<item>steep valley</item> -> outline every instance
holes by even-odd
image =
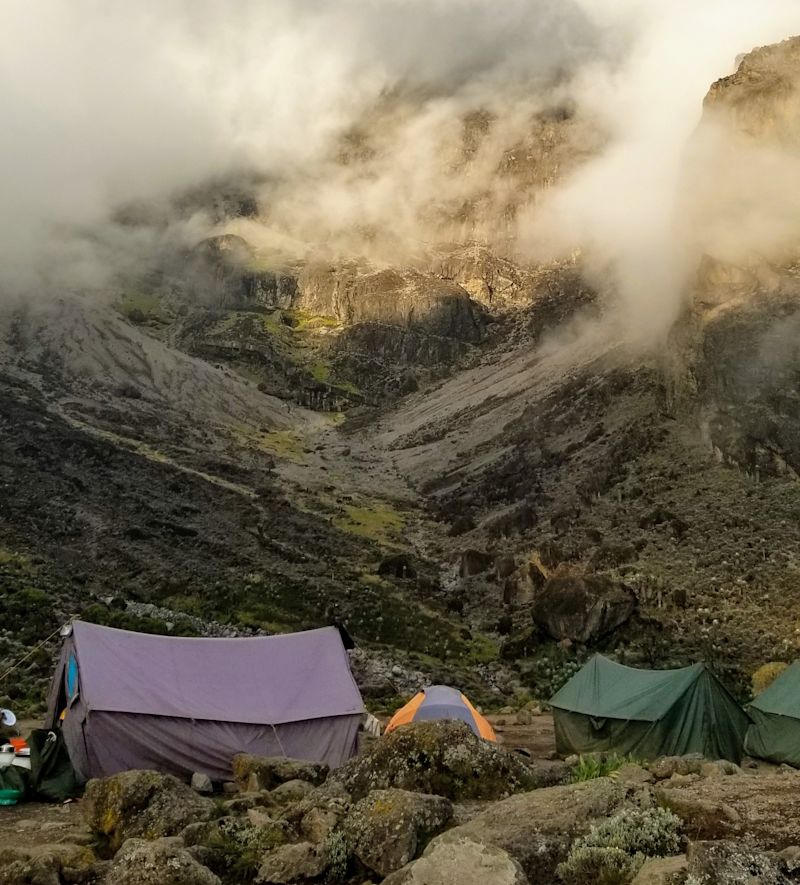
[[[10,664],[50,637],[0,688],[0,703],[30,715],[40,710],[61,623],[74,616],[146,631],[227,635],[341,624],[355,640],[354,668],[370,706],[386,709],[430,679],[458,683],[486,707],[546,699],[596,649],[632,664],[663,668],[708,659],[744,700],[752,672],[765,662],[793,660],[800,645],[800,412],[798,408],[800,287],[796,254],[741,263],[700,255],[683,311],[664,343],[647,349],[621,335],[605,290],[579,256],[538,263],[522,260],[496,219],[513,216],[523,187],[528,199],[585,160],[599,141],[563,111],[536,116],[524,154],[509,152],[498,172],[508,188],[447,212],[462,239],[437,243],[388,261],[382,256],[277,255],[250,243],[251,202],[226,208],[217,231],[103,292],[60,292],[57,298],[3,301],[0,313],[0,659]],[[800,68],[796,40],[748,55],[735,76],[714,86],[708,104],[730,109],[748,139],[779,139],[797,151]]]

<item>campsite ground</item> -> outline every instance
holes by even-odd
[[[800,844],[800,829],[795,826],[797,819],[797,775],[788,770],[765,763],[751,764],[742,769],[743,778],[679,778],[669,785],[679,791],[681,800],[690,803],[701,798],[706,803],[722,803],[733,822],[742,821],[764,845],[781,844]],[[52,853],[53,848],[88,844],[90,833],[83,820],[80,801],[59,805],[24,803],[14,807],[0,808],[0,849],[10,847],[33,849],[38,853]],[[502,744],[510,749],[519,748],[527,750],[532,757],[546,766],[555,754],[554,728],[551,714],[541,714],[522,724],[515,723],[513,716],[489,716]],[[470,819],[479,811],[482,803],[468,803],[460,810]],[[773,821],[785,819],[786,823],[777,841],[768,834],[774,827]],[[37,722],[23,722],[23,733],[36,726]],[[736,829],[729,821],[725,835],[736,835]]]
[[[79,802],[56,805],[28,802],[17,806],[0,808],[0,847],[41,847],[57,845],[82,844],[89,838],[89,833],[83,822]],[[502,743],[509,748],[522,748],[528,750],[533,758],[545,760],[553,755],[555,748],[552,716],[544,714],[533,718],[530,724],[498,724],[507,721],[510,717],[497,716],[489,717]],[[21,733],[26,734],[41,724],[33,720],[21,722]]]

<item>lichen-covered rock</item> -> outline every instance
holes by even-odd
[[[653,783],[655,779],[654,775],[645,768],[637,764],[629,763],[620,767],[616,773],[616,778],[620,783],[635,784],[646,784]]]
[[[777,854],[758,850],[741,842],[721,841],[702,841],[690,843],[687,851],[688,869],[690,876],[706,885],[751,885],[756,882],[760,885],[789,885],[790,880],[786,873],[786,862]]]
[[[660,789],[655,793],[659,804],[671,811],[683,821],[685,831],[690,837],[698,839],[713,839],[724,838],[730,834],[731,828],[739,825],[741,818],[735,808],[723,802],[686,795],[680,789]]]
[[[661,756],[646,766],[656,779],[661,780],[668,779],[676,774],[684,776],[692,774],[699,774],[705,761],[704,757],[699,754],[690,754],[683,756]]]
[[[220,885],[220,879],[207,868],[198,863],[179,838],[162,838],[151,841],[143,839],[130,839],[125,842],[115,856],[112,864],[104,880],[105,885]]]
[[[298,802],[307,796],[314,789],[313,784],[306,780],[292,779],[280,785],[270,792],[270,796],[276,805],[285,805]]]
[[[315,879],[323,874],[328,864],[327,856],[322,848],[307,842],[279,847],[267,855],[258,871],[256,882],[262,885],[291,885]]]
[[[452,799],[494,799],[537,787],[539,783],[534,769],[518,754],[512,753],[477,737],[465,723],[453,721],[430,721],[410,724],[397,729],[374,743],[366,752],[335,771],[331,779],[342,786],[355,799],[364,798],[371,790],[394,788],[443,796]]]
[[[420,858],[383,880],[383,885],[490,885],[528,885],[529,881],[519,863],[504,850],[460,834],[446,833],[429,846]]]
[[[296,833],[286,821],[267,817],[263,809],[251,809],[248,814],[260,813],[264,816],[256,820],[239,817],[225,817],[203,824],[191,825],[182,832],[181,837],[194,858],[206,866],[226,881],[252,881],[265,855],[296,838]]]
[[[433,836],[437,835],[452,820],[453,810],[450,801],[440,796],[421,794],[395,789],[373,791],[353,807],[343,825],[343,833],[353,855],[367,868],[384,877],[406,865],[417,856]]]
[[[87,786],[82,806],[86,820],[92,831],[102,844],[113,852],[117,850],[126,839],[133,838],[154,839],[176,835],[190,823],[209,819],[214,813],[214,802],[200,796],[187,785],[172,776],[150,771],[131,770],[107,778],[90,780]]]
[[[587,833],[594,822],[632,805],[643,807],[652,803],[649,788],[622,784],[608,778],[599,778],[593,781],[534,790],[517,795],[492,805],[468,822],[431,841],[431,848],[441,840],[462,837],[503,850],[519,863],[531,883],[557,882],[556,867],[565,860],[575,839]]]
[[[315,790],[302,800],[290,806],[283,811],[283,818],[306,840],[312,842],[324,842],[339,825],[349,811],[351,804],[349,795],[336,783],[330,781],[321,788]]]
[[[243,791],[272,790],[289,781],[300,780],[315,785],[323,783],[328,775],[329,767],[324,763],[290,759],[279,757],[263,757],[242,753],[233,757],[233,769],[234,779]]]

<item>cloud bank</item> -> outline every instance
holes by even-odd
[[[528,261],[582,250],[588,268],[618,300],[637,334],[659,334],[676,315],[696,244],[688,243],[677,210],[688,142],[700,119],[703,97],[712,81],[734,70],[739,54],[800,31],[800,11],[795,0],[681,0],[659,5],[647,0],[412,0],[239,0],[141,0],[136,4],[95,0],[8,0],[4,7],[4,51],[0,56],[0,115],[4,122],[0,153],[0,290],[33,292],[61,287],[106,285],[115,274],[134,271],[145,254],[192,243],[215,228],[216,220],[198,211],[155,214],[158,224],[119,224],[119,206],[161,205],[206,182],[246,176],[258,183],[260,217],[239,227],[265,251],[297,258],[321,248],[389,261],[403,259],[437,240],[480,239]]]

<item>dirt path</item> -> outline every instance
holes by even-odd
[[[519,748],[527,750],[533,758],[545,760],[550,759],[555,753],[555,737],[553,719],[550,714],[535,716],[529,725],[509,724],[502,725],[497,722],[504,721],[513,717],[491,716],[487,717],[495,729],[500,743],[507,748],[512,749]]]
[[[13,806],[0,806],[0,847],[33,848],[44,850],[45,846],[71,844],[88,844],[90,840],[90,833],[83,821],[79,802],[71,802],[67,804],[47,804],[35,802],[28,802]]]

